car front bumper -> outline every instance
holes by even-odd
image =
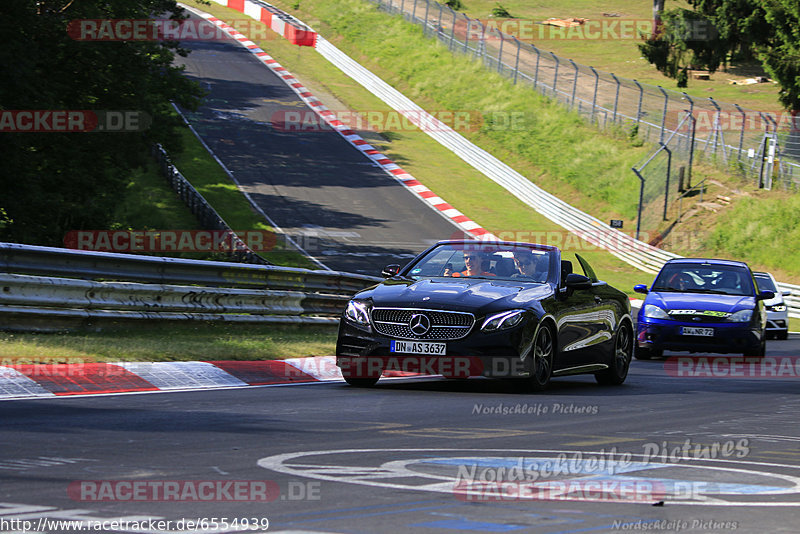
[[[710,323],[687,322],[646,318],[640,316],[637,325],[637,334],[636,338],[638,347],[658,351],[666,350],[677,351],[723,353],[741,353],[753,350],[757,350],[762,342],[763,335],[761,330],[753,327],[750,323],[724,323],[720,322]],[[693,327],[714,328],[714,336],[683,335],[681,331],[681,327]]]
[[[768,332],[788,331],[788,311],[779,311],[766,310],[767,322],[767,326],[766,328]]]
[[[344,374],[357,377],[395,376],[407,373],[417,373],[458,378],[465,378],[469,376],[481,376],[497,378],[517,378],[529,376],[527,358],[532,357],[532,351],[521,343],[523,339],[533,338],[522,333],[526,330],[522,327],[503,332],[487,333],[474,330],[462,339],[448,341],[426,340],[421,341],[446,343],[446,353],[441,355],[428,355],[391,352],[391,338],[380,335],[373,330],[367,331],[342,320],[340,324],[336,350],[337,364]]]

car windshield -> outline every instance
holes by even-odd
[[[498,244],[451,243],[440,245],[430,251],[407,269],[406,277],[417,279],[444,277],[457,278],[482,278],[494,280],[508,280],[543,283],[547,280],[551,269],[552,250],[545,247],[539,248],[535,245],[508,245]]]
[[[753,295],[754,291],[750,275],[747,270],[736,266],[701,264],[674,264],[665,266],[655,280],[652,290],[664,292],[701,293],[726,294],[730,295],[747,296]]]
[[[755,274],[754,276],[759,290],[772,291],[777,294],[779,292],[773,281],[771,277],[765,274]]]

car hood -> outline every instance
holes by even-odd
[[[371,298],[375,306],[410,307],[433,309],[445,309],[457,311],[486,312],[496,309],[524,308],[541,299],[553,294],[551,285],[480,279],[466,279],[454,280],[426,279],[417,281],[388,280],[369,290],[359,294],[357,298]]]
[[[671,292],[650,292],[645,300],[645,304],[653,304],[667,310],[681,309],[686,310],[706,310],[732,313],[742,309],[753,309],[756,299],[752,296],[742,296],[718,294],[685,293]]]

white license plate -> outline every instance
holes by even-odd
[[[701,336],[714,337],[714,328],[694,327],[681,327],[681,335],[688,335]]]
[[[444,343],[401,341],[392,340],[390,350],[394,353],[406,353],[432,355],[446,355],[446,344]]]

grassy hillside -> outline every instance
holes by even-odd
[[[498,113],[524,113],[524,128],[493,127],[488,119],[478,131],[460,132],[547,190],[601,219],[622,218],[626,229],[633,229],[639,183],[628,169],[652,148],[639,147],[622,133],[616,136],[600,133],[563,108],[484,70],[479,64],[453,54],[433,40],[423,38],[419,28],[377,10],[373,4],[364,1],[304,0],[296,11],[286,2],[274,2],[312,25],[343,50],[428,110],[466,110],[490,119]],[[442,194],[449,202],[494,232],[561,231],[520,203],[418,131],[383,131],[382,149],[433,190]],[[674,247],[676,251],[696,256],[732,257],[752,262],[756,268],[782,272],[784,281],[800,281],[800,263],[786,263],[785,257],[767,253],[753,255],[750,250],[733,242],[742,237],[728,229],[761,223],[756,214],[760,209],[736,208],[738,197],[750,197],[751,206],[768,206],[787,195],[783,193],[755,191],[752,185],[714,169],[699,167],[694,172],[695,182],[707,177],[706,201],[719,195],[730,196],[734,202],[715,211],[692,209],[693,200],[685,204],[687,226],[674,226],[671,236],[681,236]],[[258,43],[303,80],[315,93],[330,94],[355,111],[386,110],[386,106],[310,49],[292,45],[277,37]],[[635,281],[645,281],[650,277],[600,253],[589,252],[592,261],[602,263],[598,270],[610,273],[608,279],[626,289]],[[790,248],[787,232],[774,232],[773,249]],[[230,20],[242,16],[233,11],[211,5],[205,9]],[[567,237],[554,235],[557,244],[566,242]],[[715,232],[718,221],[725,226],[726,231]],[[645,229],[654,234],[661,228]]]

